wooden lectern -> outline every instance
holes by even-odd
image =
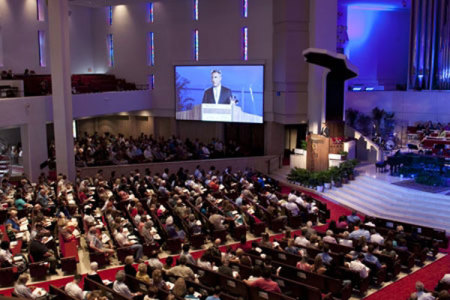
[[[316,134],[312,134],[307,137],[307,170],[312,171],[322,171],[328,169],[329,160],[328,156],[329,152],[329,138],[321,135]]]

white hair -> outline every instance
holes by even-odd
[[[90,266],[91,270],[96,271],[98,270],[98,263],[96,262],[91,262]]]

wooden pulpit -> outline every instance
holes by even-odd
[[[316,134],[312,134],[307,137],[307,154],[308,152],[307,161],[307,169],[310,171],[320,171],[328,169],[329,160],[328,156],[329,152],[329,138],[321,135]]]

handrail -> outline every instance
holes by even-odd
[[[376,160],[379,161],[384,161],[384,153],[380,146],[374,142],[369,138],[365,136],[360,132],[353,128],[347,125],[345,127],[346,136],[356,138],[354,139],[358,140],[362,137],[367,144],[366,150],[370,150],[371,148],[375,149],[376,153]]]

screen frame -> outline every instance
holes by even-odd
[[[211,63],[205,64],[207,63],[198,64],[194,63],[188,64],[190,63],[182,64],[173,64],[173,77],[174,83],[173,81],[174,101],[174,115],[175,121],[180,122],[185,122],[183,121],[192,122],[216,123],[235,124],[264,124],[265,120],[264,119],[265,113],[264,109],[265,101],[265,90],[266,86],[265,82],[266,78],[266,66],[264,62],[258,63],[253,63],[216,63],[218,64]],[[209,66],[214,66],[218,67],[223,66],[262,66],[263,78],[262,87],[263,85],[262,100],[262,123],[248,122],[219,121],[195,120],[177,119],[177,106],[176,83],[176,67],[207,67]]]

